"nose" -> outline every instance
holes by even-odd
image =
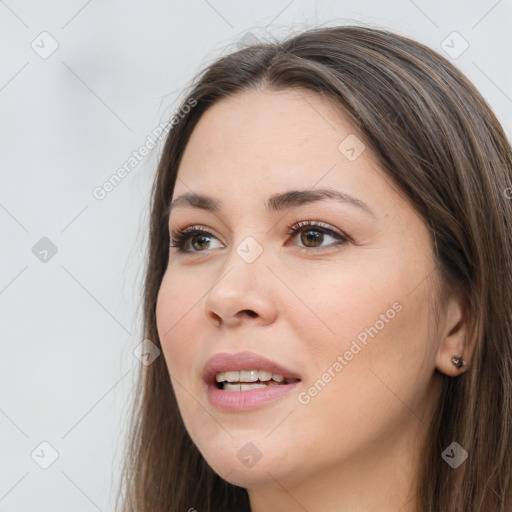
[[[263,254],[255,261],[248,263],[233,249],[215,280],[206,298],[204,305],[204,312],[208,322],[217,327],[235,327],[247,323],[261,326],[271,324],[277,316],[275,283],[276,279],[267,266],[268,262]]]

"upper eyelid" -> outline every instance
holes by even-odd
[[[179,228],[174,230],[170,229],[170,234],[174,237],[178,236],[181,234],[186,234],[190,233],[199,232],[214,236],[215,238],[220,239],[215,233],[213,229],[203,225],[199,224],[195,224],[193,225],[182,228]]]
[[[299,221],[295,223],[289,228],[288,232],[292,231],[297,232],[303,231],[303,230],[319,228],[320,230],[325,232],[328,236],[332,236],[340,240],[344,240],[348,242],[354,242],[353,238],[343,230],[330,225],[321,221],[311,221]]]
[[[296,237],[299,232],[304,230],[317,228],[321,231],[324,231],[327,235],[342,241],[353,242],[352,237],[342,230],[322,221],[308,219],[308,220],[297,221],[287,228],[286,235],[293,231],[293,237]],[[201,224],[195,224],[174,230],[170,229],[170,234],[173,239],[185,234],[203,233],[207,235],[211,235],[220,242],[219,237],[214,233],[212,229]],[[194,251],[186,251],[189,252],[196,252]]]
[[[327,223],[321,221],[308,220],[304,221],[298,221],[292,224],[286,231],[305,229],[309,227],[313,228],[317,227],[322,229],[326,231],[330,231],[336,234],[343,236],[348,236],[341,230]],[[194,225],[187,226],[183,228],[178,228],[174,229],[170,228],[170,232],[174,235],[179,235],[177,234],[197,231],[206,232],[209,234],[214,234],[213,231],[216,231],[211,228],[201,224],[192,224]]]
[[[306,229],[307,227],[315,228],[315,227],[338,234],[342,234],[344,233],[337,228],[321,221],[308,220],[306,221],[299,221],[290,226],[289,231],[293,229],[294,230]]]

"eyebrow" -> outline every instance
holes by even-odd
[[[304,204],[320,201],[333,200],[339,203],[348,204],[361,209],[370,215],[375,216],[374,212],[370,209],[368,205],[359,199],[347,193],[331,189],[312,189],[308,190],[294,190],[283,193],[273,195],[264,203],[268,212],[279,212],[288,209],[296,208]],[[208,196],[192,193],[186,193],[173,200],[168,207],[167,214],[178,207],[191,207],[213,212],[219,212],[223,203],[213,198]]]

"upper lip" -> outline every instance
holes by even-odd
[[[215,382],[216,374],[227,371],[258,370],[268,370],[275,374],[279,374],[288,379],[300,379],[299,374],[286,368],[279,364],[260,355],[249,352],[241,352],[237,353],[219,353],[210,358],[205,365],[203,372],[203,378],[207,383],[211,383]]]

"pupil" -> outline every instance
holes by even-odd
[[[209,238],[205,236],[201,235],[198,236],[193,239],[193,243],[194,249],[203,249],[207,246],[209,242]],[[200,240],[199,244],[194,243],[198,240]]]
[[[323,239],[323,233],[313,230],[305,230],[304,232],[303,230],[301,237],[302,241],[306,246],[310,246],[311,242],[312,243],[314,244],[311,246],[316,246],[314,242],[319,242],[321,243]]]

